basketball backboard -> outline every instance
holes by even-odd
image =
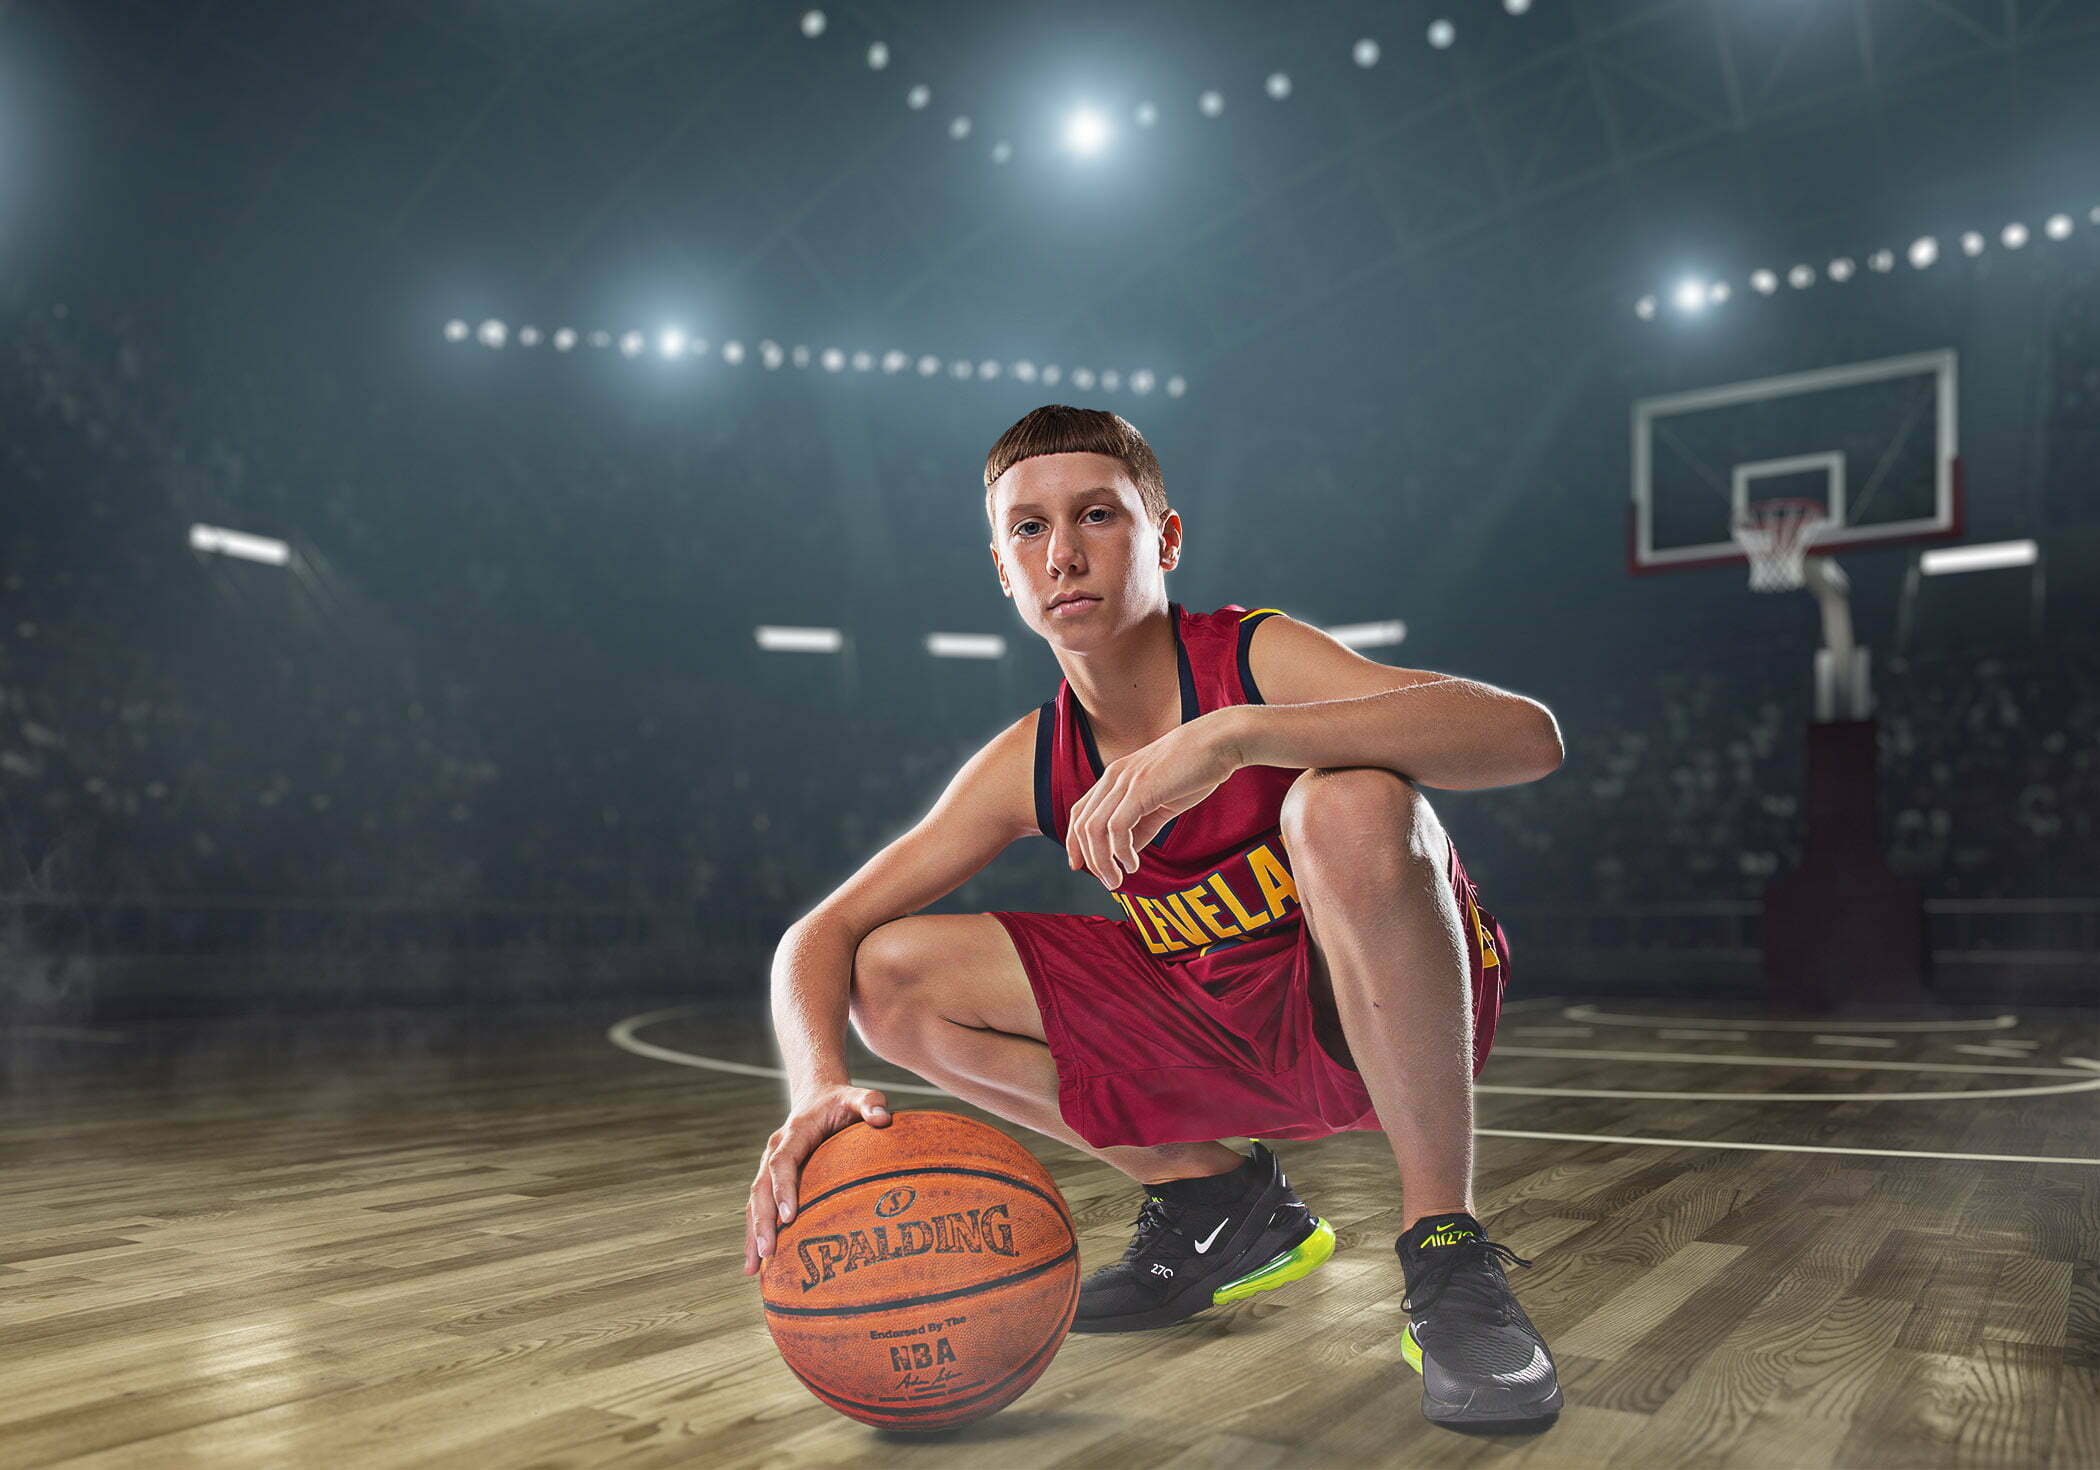
[[[1783,497],[1811,498],[1826,506],[1830,519],[1809,550],[1824,554],[1846,547],[1958,536],[1962,496],[1957,424],[1956,353],[1949,349],[1833,367],[1638,400],[1633,406],[1630,570],[1642,572],[1741,562],[1744,558],[1730,528],[1752,501]]]

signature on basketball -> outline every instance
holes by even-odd
[[[923,1377],[915,1372],[905,1373],[897,1385],[900,1390],[909,1390],[924,1392],[943,1387],[962,1377],[962,1373],[954,1367],[944,1367],[929,1377]]]

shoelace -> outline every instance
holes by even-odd
[[[1123,1259],[1128,1263],[1146,1252],[1160,1233],[1174,1227],[1169,1215],[1169,1207],[1163,1199],[1149,1195],[1132,1223],[1136,1228],[1137,1234],[1127,1249]]]
[[[1438,1301],[1452,1283],[1454,1275],[1462,1266],[1499,1269],[1498,1258],[1528,1268],[1533,1264],[1503,1244],[1476,1237],[1438,1250],[1423,1267],[1415,1284],[1403,1299],[1403,1309],[1410,1312],[1424,1310]],[[1494,1294],[1476,1289],[1475,1293],[1494,1301]]]

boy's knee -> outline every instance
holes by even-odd
[[[861,940],[855,954],[849,999],[850,1017],[865,1042],[879,1054],[915,1017],[922,1005],[925,958],[906,918],[880,925]]]

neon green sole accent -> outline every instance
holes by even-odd
[[[1421,1347],[1415,1336],[1411,1321],[1403,1332],[1402,1347],[1403,1357],[1409,1366],[1419,1374],[1423,1372]]]
[[[1212,1296],[1213,1304],[1224,1304],[1244,1299],[1303,1278],[1329,1260],[1336,1247],[1336,1238],[1331,1224],[1320,1218],[1311,1234],[1291,1249],[1263,1266],[1218,1288]]]

